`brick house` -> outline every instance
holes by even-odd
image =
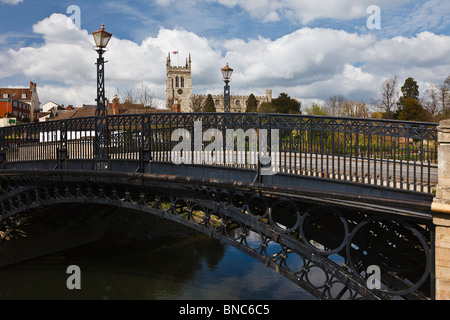
[[[13,105],[15,100],[18,106],[20,106],[16,110],[18,113],[23,112],[23,107],[22,103],[28,104],[30,106],[29,111],[29,118],[32,122],[37,120],[37,115],[40,110],[40,104],[39,97],[37,91],[37,87],[36,83],[30,82],[30,88],[0,88],[0,99],[10,99]],[[4,116],[7,111],[4,113],[0,113],[0,116]],[[5,109],[9,101],[5,101]],[[17,118],[19,119],[22,117],[17,115]],[[21,102],[21,104],[18,103]],[[14,106],[11,107],[14,108]]]
[[[25,122],[29,122],[31,118],[31,107],[29,104],[22,101],[11,98],[0,98],[0,117],[13,117],[21,121]]]

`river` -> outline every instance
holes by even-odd
[[[159,238],[144,242],[138,241],[121,244],[105,241],[100,241],[11,266],[0,269],[0,299],[65,299],[102,300],[277,300],[315,300],[312,296],[292,282],[253,258],[232,247],[203,235],[193,234],[184,237],[174,238]],[[80,268],[80,279],[81,289],[69,290],[66,284],[67,279],[72,275],[66,269],[73,264]]]

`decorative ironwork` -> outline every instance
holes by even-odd
[[[96,101],[97,103],[96,116],[104,116],[107,114],[106,111],[106,107],[105,88],[104,67],[105,61],[103,55],[106,51],[100,47],[97,51],[99,55],[96,65],[97,65],[97,97]]]
[[[54,122],[36,123],[20,126],[0,128],[0,148],[3,152],[6,163],[57,160],[58,148],[66,150],[67,161],[87,159],[133,160],[141,161],[142,150],[146,150],[147,157],[158,162],[173,163],[171,152],[180,141],[172,141],[172,134],[177,129],[187,129],[193,136],[195,122],[201,121],[203,133],[212,128],[220,130],[226,147],[226,130],[267,130],[270,139],[271,130],[279,130],[279,152],[272,155],[278,164],[277,169],[279,174],[346,181],[353,183],[378,186],[432,194],[437,180],[437,123],[391,121],[387,120],[291,115],[243,114],[229,113],[188,114],[168,113],[158,114],[108,116],[97,118],[80,118]],[[222,161],[208,165],[232,167],[258,171],[260,166],[251,161],[249,157],[243,157],[244,163],[227,163],[224,152]],[[248,142],[243,152],[250,152]],[[190,163],[195,163],[193,152]],[[204,146],[208,146],[208,141],[203,141]]]
[[[179,141],[171,141],[175,129],[184,129],[193,136],[197,124],[201,122],[199,137],[209,129],[217,129],[224,134],[228,130],[266,130],[270,142],[272,130],[278,130],[278,150],[266,149],[277,162],[277,173],[284,178],[309,177],[320,182],[338,180],[361,187],[373,185],[377,188],[398,189],[407,195],[432,197],[437,165],[437,124],[431,123],[312,116],[217,113],[194,113],[188,114],[168,113],[91,117],[0,128],[0,197],[0,216],[2,236],[13,234],[14,225],[20,222],[24,214],[35,208],[82,201],[129,208],[157,215],[186,225],[236,247],[273,268],[321,299],[387,299],[400,296],[406,299],[420,299],[433,298],[432,265],[434,231],[431,216],[426,209],[411,212],[390,203],[358,203],[351,199],[334,198],[331,193],[301,193],[298,186],[278,185],[272,188],[269,184],[245,181],[235,181],[152,175],[151,164],[173,164],[172,151]],[[243,154],[244,162],[234,163],[223,161],[208,164],[203,160],[196,166],[259,173],[263,163],[250,161],[250,140],[230,151]],[[374,265],[380,267],[382,286],[379,290],[368,289],[369,269]],[[82,171],[68,171],[72,162],[78,162]],[[195,151],[186,155],[194,163]],[[113,167],[111,163],[125,163],[122,167]],[[49,171],[35,170],[43,168],[58,169]],[[225,157],[225,152],[216,151],[218,155]],[[203,150],[209,142],[202,140]],[[88,166],[93,159],[96,166]],[[138,165],[126,167],[129,162]]]
[[[260,184],[144,174],[136,174],[57,171],[52,170],[39,173],[34,171],[9,173],[5,171],[0,178],[0,200],[2,231],[12,236],[15,222],[20,222],[26,212],[35,212],[36,208],[77,202],[92,203],[129,208],[156,215],[185,225],[235,247],[264,263],[320,299],[425,299],[434,298],[431,272],[434,230],[431,215],[420,218],[406,215],[402,211],[386,213],[383,207],[362,207],[354,203],[316,197],[303,197],[282,188],[271,190]],[[380,270],[381,288],[368,288],[368,281],[371,276],[368,272],[370,266],[377,266]]]

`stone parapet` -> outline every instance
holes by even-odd
[[[439,144],[438,151],[438,173],[439,177],[436,192],[436,196],[432,204],[433,220],[435,227],[435,294],[436,300],[450,300],[450,120],[443,120],[438,127],[438,140]]]
[[[439,143],[438,152],[438,176],[439,176],[437,189],[436,190],[436,196],[434,200],[432,205],[432,209],[434,212],[438,212],[450,214],[450,120],[443,120],[438,127],[438,139]]]
[[[436,288],[436,300],[450,300],[450,220],[448,214],[436,214],[434,218],[435,230],[435,274],[436,280],[435,284]]]

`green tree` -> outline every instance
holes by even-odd
[[[301,102],[295,99],[291,98],[288,94],[284,93],[280,93],[279,97],[277,98],[272,100],[272,102],[273,108],[276,113],[289,114],[301,114]]]
[[[262,103],[261,103],[258,109],[258,112],[261,113],[275,113],[273,108],[272,103],[268,102],[264,102]]]
[[[216,110],[213,98],[212,97],[209,93],[205,101],[203,108],[203,112],[216,112]]]
[[[311,106],[312,107],[306,107],[305,110],[306,114],[310,115],[329,116],[329,110],[325,106],[321,106],[317,103],[315,102],[313,102]]]
[[[403,103],[401,111],[399,113],[398,118],[399,120],[416,121],[428,121],[430,117],[426,110],[424,109],[419,101],[413,98],[407,98]]]
[[[404,96],[400,97],[399,104],[402,105],[407,99],[411,98],[416,100],[419,101],[419,87],[416,81],[411,77],[407,78],[404,84],[401,89],[403,95]]]
[[[245,112],[257,112],[257,108],[258,109],[256,97],[252,94],[250,94],[248,99],[247,102],[246,108]]]

